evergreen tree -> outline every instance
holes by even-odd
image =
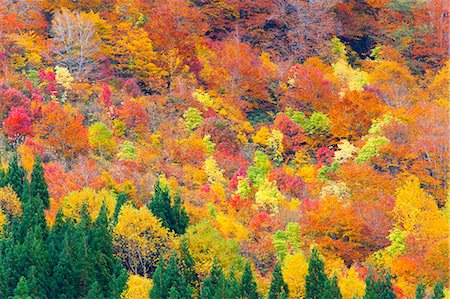
[[[306,298],[311,299],[317,299],[322,297],[327,279],[326,275],[324,271],[324,263],[321,258],[317,249],[318,248],[313,248],[309,263],[308,272],[306,279]]]
[[[392,277],[391,277],[390,273],[387,273],[384,277],[382,282],[380,283],[381,293],[380,291],[381,295],[379,298],[384,299],[395,299],[396,297],[395,293],[394,292],[391,280]]]
[[[435,284],[433,293],[432,298],[433,299],[441,299],[445,297],[444,290],[444,286],[443,282],[439,280],[436,284]]]
[[[44,169],[42,165],[42,160],[40,156],[37,156],[33,168],[31,175],[31,180],[29,188],[29,193],[30,197],[39,198],[42,202],[44,209],[48,209],[50,204],[49,200],[49,196],[48,187],[44,177]]]
[[[117,223],[118,216],[120,212],[120,210],[123,204],[127,202],[130,198],[128,194],[123,192],[120,192],[117,197],[116,202],[116,204],[114,214],[114,223]]]
[[[420,281],[416,289],[415,299],[424,299],[425,295],[426,288],[425,284],[421,281]]]
[[[234,272],[234,268],[233,267],[230,271],[228,281],[228,285],[227,289],[228,293],[228,298],[238,299],[241,298],[242,290],[241,292],[241,287],[236,277]]]
[[[184,237],[181,241],[180,248],[180,270],[182,274],[182,275],[188,284],[192,287],[190,288],[194,290],[198,289],[198,276],[194,268],[195,264],[195,262],[189,251],[187,240]]]
[[[242,297],[250,299],[255,299],[259,298],[259,294],[257,292],[257,285],[255,280],[249,263],[248,262],[245,266],[244,271],[242,277],[242,284],[241,288],[242,292]]]
[[[204,281],[202,287],[201,296],[200,294],[200,299],[211,299],[215,297],[215,288],[213,285],[210,277],[207,277]]]
[[[270,287],[268,299],[287,299],[289,294],[288,287],[283,278],[281,266],[280,262],[278,261],[275,266],[273,273],[273,276]]]
[[[26,178],[26,172],[24,168],[18,164],[18,158],[17,154],[15,154],[9,164],[5,179],[5,185],[10,185],[17,195],[21,198],[23,202],[26,201],[25,194],[26,186],[28,182]]]
[[[22,276],[23,277],[20,277],[19,281],[15,289],[14,290],[14,299],[32,299],[31,295],[30,297],[29,289],[26,278]]]
[[[323,299],[342,299],[342,295],[339,288],[338,284],[338,280],[336,276],[331,277],[333,278],[327,280],[324,287],[324,290],[321,297]]]
[[[364,296],[363,299],[377,299],[378,297],[379,288],[379,284],[374,278],[372,268],[371,270],[370,268],[369,273],[366,278],[366,291]]]
[[[183,298],[191,298],[191,294],[190,289],[186,281],[179,271],[177,258],[173,255],[170,259],[169,264],[166,269],[163,259],[161,259],[155,272],[153,276],[153,287],[150,293],[150,298],[159,299],[170,298],[168,297],[172,292],[173,296],[178,293],[180,299]]]
[[[149,204],[149,208],[155,216],[159,217],[162,221],[163,226],[173,231],[177,234],[183,234],[187,227],[189,222],[189,218],[182,205],[182,201],[179,195],[175,197],[173,206],[171,203],[171,199],[168,188],[162,187],[159,181],[155,184],[154,191],[155,193],[151,200]]]
[[[102,289],[99,283],[95,281],[96,282],[92,283],[89,289],[89,291],[85,299],[104,299],[105,297],[102,291]],[[106,298],[108,298],[107,296]]]

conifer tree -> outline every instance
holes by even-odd
[[[182,299],[186,298],[191,298],[191,293],[187,283],[183,276],[180,273],[178,266],[178,261],[175,255],[172,255],[170,259],[169,264],[166,269],[163,259],[161,259],[155,272],[153,276],[153,287],[150,292],[150,298],[161,298],[159,299],[169,298],[170,293],[175,294],[179,294],[178,298]]]
[[[38,198],[42,201],[44,209],[48,209],[50,204],[49,200],[49,196],[48,187],[44,177],[44,169],[42,165],[42,160],[40,156],[37,156],[33,168],[31,175],[31,180],[29,188],[29,196]]]
[[[170,194],[168,188],[162,187],[159,181],[155,184],[154,191],[154,195],[151,200],[149,204],[149,208],[155,216],[159,217],[162,221],[163,226],[173,231],[177,234],[183,234],[187,227],[189,222],[189,218],[182,205],[182,201],[179,195],[175,196],[174,203],[172,206]]]
[[[186,281],[191,287],[192,290],[198,289],[198,276],[194,268],[195,264],[195,261],[191,255],[189,251],[187,240],[184,237],[181,241],[180,248],[180,269],[181,273]]]
[[[236,277],[234,272],[234,268],[232,266],[232,269],[230,271],[228,281],[228,288],[227,286],[228,293],[230,298],[234,298],[238,299],[241,298],[241,287]]]
[[[118,216],[120,212],[120,210],[123,204],[127,202],[130,199],[128,194],[123,192],[120,192],[117,197],[116,202],[116,204],[114,214],[114,223],[117,223]]]
[[[91,284],[89,290],[85,299],[99,299],[110,298],[104,296],[102,289],[100,285],[96,280],[95,282]]]
[[[280,262],[278,261],[275,266],[275,267],[273,271],[273,276],[270,287],[268,299],[287,299],[289,294],[288,287],[283,278],[281,266]]]
[[[257,292],[257,286],[249,263],[248,262],[245,266],[244,271],[242,277],[242,284],[241,288],[242,292],[242,296],[245,298],[251,299],[255,299],[259,298],[259,294]]]
[[[323,299],[331,299],[329,298],[338,299],[342,299],[342,295],[339,288],[338,284],[338,280],[336,276],[331,277],[333,278],[327,280],[324,287],[324,290],[321,297]]]
[[[366,285],[366,291],[364,296],[363,299],[377,299],[378,297],[379,284],[374,278],[372,269],[370,269],[365,281]]]
[[[209,299],[214,298],[215,294],[215,288],[213,285],[210,277],[207,277],[204,281],[202,287],[200,298],[201,299]]]
[[[24,168],[18,164],[18,157],[16,153],[10,162],[8,166],[8,170],[6,174],[5,185],[10,185],[11,187],[22,200],[22,202],[26,201],[25,194],[26,186],[28,182],[26,178],[26,172]]]
[[[420,281],[416,289],[415,298],[416,299],[424,299],[425,295],[426,288],[425,284],[421,281]]]
[[[327,278],[324,269],[324,263],[321,258],[317,249],[318,248],[313,248],[309,263],[308,272],[306,279],[306,298],[311,299],[316,299],[321,298],[323,291],[324,293],[325,283],[327,282]]]
[[[394,299],[397,297],[396,296],[394,292],[391,280],[392,277],[390,273],[387,273],[384,277],[382,282],[380,283],[381,293],[379,298],[384,299]]]
[[[433,292],[432,299],[441,299],[445,297],[444,290],[444,286],[443,282],[439,280],[435,285],[434,288]]]
[[[26,278],[22,276],[21,276],[17,285],[15,289],[14,290],[14,299],[31,299],[32,297],[30,296],[29,289]]]

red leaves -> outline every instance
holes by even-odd
[[[24,139],[24,136],[31,135],[33,131],[33,127],[31,123],[31,119],[28,115],[26,110],[22,107],[14,107],[10,112],[7,118],[3,121],[3,125],[6,133],[13,142],[16,142]]]

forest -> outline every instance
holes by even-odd
[[[450,4],[444,0],[0,0],[0,298],[25,299],[43,298],[208,299],[342,299],[450,299],[449,284],[450,212],[448,187],[450,161],[449,110],[450,66],[449,57]]]

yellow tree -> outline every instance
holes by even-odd
[[[289,294],[290,298],[305,298],[305,288],[306,276],[308,273],[308,262],[305,256],[301,253],[295,253],[295,254],[287,256],[284,261],[282,270],[284,279],[288,285],[289,289]]]
[[[126,299],[148,299],[148,295],[153,285],[152,280],[149,279],[141,276],[132,274],[133,275],[130,275],[127,281],[127,286],[123,293],[121,294],[121,298]]]
[[[161,220],[154,216],[146,206],[137,209],[128,204],[122,207],[119,214],[117,224],[114,230],[114,242],[119,256],[129,271],[135,274],[139,274],[143,276],[148,276],[155,270],[161,256],[171,250],[173,246],[173,236],[171,232],[162,226]]]
[[[6,186],[8,187],[4,187],[0,188],[0,207],[3,212],[10,217],[19,216],[22,214],[21,204],[20,199],[14,191],[10,186]]]

